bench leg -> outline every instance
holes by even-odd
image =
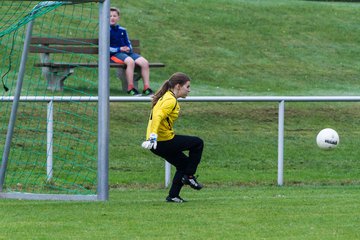
[[[69,77],[74,71],[74,69],[72,68],[57,68],[51,69],[53,68],[44,67],[43,69],[43,73],[47,81],[47,89],[53,91],[63,91],[64,82],[68,76]]]
[[[126,77],[126,72],[124,68],[117,68],[117,77],[121,80],[122,84],[122,90],[123,92],[127,92],[128,88],[128,85]],[[135,68],[134,77],[134,86],[137,90],[138,88],[138,82],[141,78],[141,69],[139,68]]]

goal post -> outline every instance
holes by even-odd
[[[99,44],[99,79],[98,92],[99,98],[98,103],[99,107],[98,116],[98,170],[98,196],[99,200],[107,200],[109,196],[108,189],[108,174],[109,162],[108,158],[109,154],[109,97],[109,59],[110,59],[108,46],[110,41],[109,28],[109,18],[110,0],[104,0],[104,2],[99,4]]]
[[[21,25],[27,25],[23,41],[22,53],[17,53],[20,59],[18,71],[11,76],[18,76],[14,80],[7,74],[5,69],[1,69],[2,78],[14,84],[10,86],[10,91],[8,95],[13,97],[12,105],[6,109],[0,108],[1,114],[10,113],[8,119],[3,118],[1,124],[4,124],[4,119],[8,120],[7,129],[1,126],[0,130],[6,131],[0,173],[0,198],[59,200],[77,200],[106,201],[109,197],[108,187],[109,125],[109,53],[108,49],[109,43],[109,18],[110,0],[74,0],[70,1],[43,1],[32,7],[31,12],[11,26],[0,27],[0,43],[5,46],[11,45],[9,52],[9,73],[11,69],[11,58],[15,58],[14,41],[19,38],[17,32]],[[63,108],[70,108],[64,111],[61,106],[57,108],[67,116],[61,116],[64,120],[59,122],[64,128],[75,129],[68,133],[66,129],[61,129],[62,133],[56,133],[57,139],[67,141],[64,145],[56,143],[57,149],[55,155],[60,153],[64,156],[56,158],[61,161],[57,166],[64,168],[50,174],[57,174],[57,178],[52,183],[49,179],[49,173],[43,173],[41,168],[46,165],[47,157],[41,160],[41,153],[36,149],[44,144],[38,134],[43,133],[43,126],[33,130],[34,125],[39,125],[44,121],[35,115],[29,122],[37,118],[37,123],[30,123],[31,127],[27,126],[16,127],[17,119],[24,117],[18,114],[20,101],[23,92],[35,93],[43,86],[40,68],[34,69],[34,64],[28,61],[29,45],[33,31],[36,27],[34,14],[40,15],[39,11],[49,12],[63,5],[82,5],[87,3],[98,4],[98,24],[92,24],[98,27],[98,69],[91,72],[97,73],[96,80],[87,73],[86,80],[80,79],[93,87],[96,83],[98,99],[97,106],[82,106],[76,100],[72,99],[68,106]],[[17,171],[15,180],[7,181],[9,158],[12,150],[17,157],[18,161],[12,163],[11,171]],[[29,131],[35,132],[36,137],[31,144],[27,143],[31,140],[22,135],[14,144],[14,133]],[[33,114],[37,115],[36,111],[43,107],[34,107],[24,110],[26,116]],[[24,80],[28,85],[28,81],[33,81],[36,77],[39,81],[38,85],[23,88]],[[78,86],[66,90],[71,97],[79,93]],[[29,2],[36,2],[29,0],[18,0],[7,3],[11,6],[16,3]],[[55,99],[57,94],[46,91],[43,98],[52,95]],[[97,123],[97,132],[91,132],[92,123]],[[49,153],[49,141],[45,142],[47,156]],[[13,38],[8,37],[8,44],[3,37],[13,33]],[[97,110],[97,121],[92,120],[93,114]],[[83,11],[92,14],[93,9],[86,9]],[[74,143],[83,148],[76,151]],[[27,182],[23,183],[18,179],[25,177]],[[93,160],[97,154],[97,164],[93,164]],[[91,97],[88,92],[80,92],[84,95]],[[74,175],[64,177],[69,173],[79,173]],[[47,115],[47,121],[55,121]],[[74,34],[66,29],[65,34]],[[22,7],[29,9],[30,4]],[[46,189],[45,193],[41,193],[41,189]],[[13,151],[17,146],[21,149]],[[32,187],[37,190],[32,193]],[[97,139],[92,138],[96,133]],[[21,170],[27,171],[22,175]],[[77,107],[70,106],[77,103]],[[84,149],[90,152],[83,153]],[[66,122],[68,118],[72,123]],[[30,156],[25,155],[26,150]],[[42,28],[37,26],[37,31]],[[80,186],[80,191],[75,189]],[[21,139],[26,143],[20,143]],[[53,141],[50,145],[55,146]],[[71,22],[79,19],[72,19]],[[73,163],[70,159],[76,160]],[[96,168],[93,172],[92,168]]]

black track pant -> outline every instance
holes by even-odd
[[[173,179],[172,185],[169,192],[169,197],[174,197],[179,196],[180,191],[183,185],[181,179],[183,175],[194,175],[200,162],[202,154],[204,144],[202,139],[193,136],[175,135],[173,139],[166,141],[158,141],[156,150],[151,149],[152,152],[159,156],[163,158],[171,164],[176,167],[176,172]],[[188,155],[184,154],[184,151],[189,151]]]

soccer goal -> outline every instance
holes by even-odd
[[[104,201],[108,199],[108,153],[109,131],[109,20],[109,0],[36,1],[24,0],[10,1],[4,0],[0,2],[0,56],[2,61],[0,72],[3,89],[0,89],[0,147],[2,155],[0,174],[0,198],[67,200]],[[98,50],[96,54],[86,54],[69,51],[63,47],[50,45],[51,41],[62,41],[67,38],[76,41],[90,38],[98,40],[87,47]],[[66,79],[66,85],[59,91],[49,88],[49,79]],[[33,39],[47,39],[48,43],[39,43],[39,46],[31,46]],[[38,47],[48,50],[39,53],[31,50]],[[86,64],[73,66],[73,62]]]

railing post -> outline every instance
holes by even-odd
[[[283,99],[279,104],[278,124],[278,175],[277,182],[279,186],[282,186],[283,184],[283,167],[284,147],[284,118],[285,106],[285,102]]]
[[[47,110],[47,180],[49,183],[52,179],[53,175],[53,101],[49,101],[48,103]]]
[[[169,162],[165,161],[165,185],[166,189],[168,187],[170,183],[171,173],[171,166]]]

